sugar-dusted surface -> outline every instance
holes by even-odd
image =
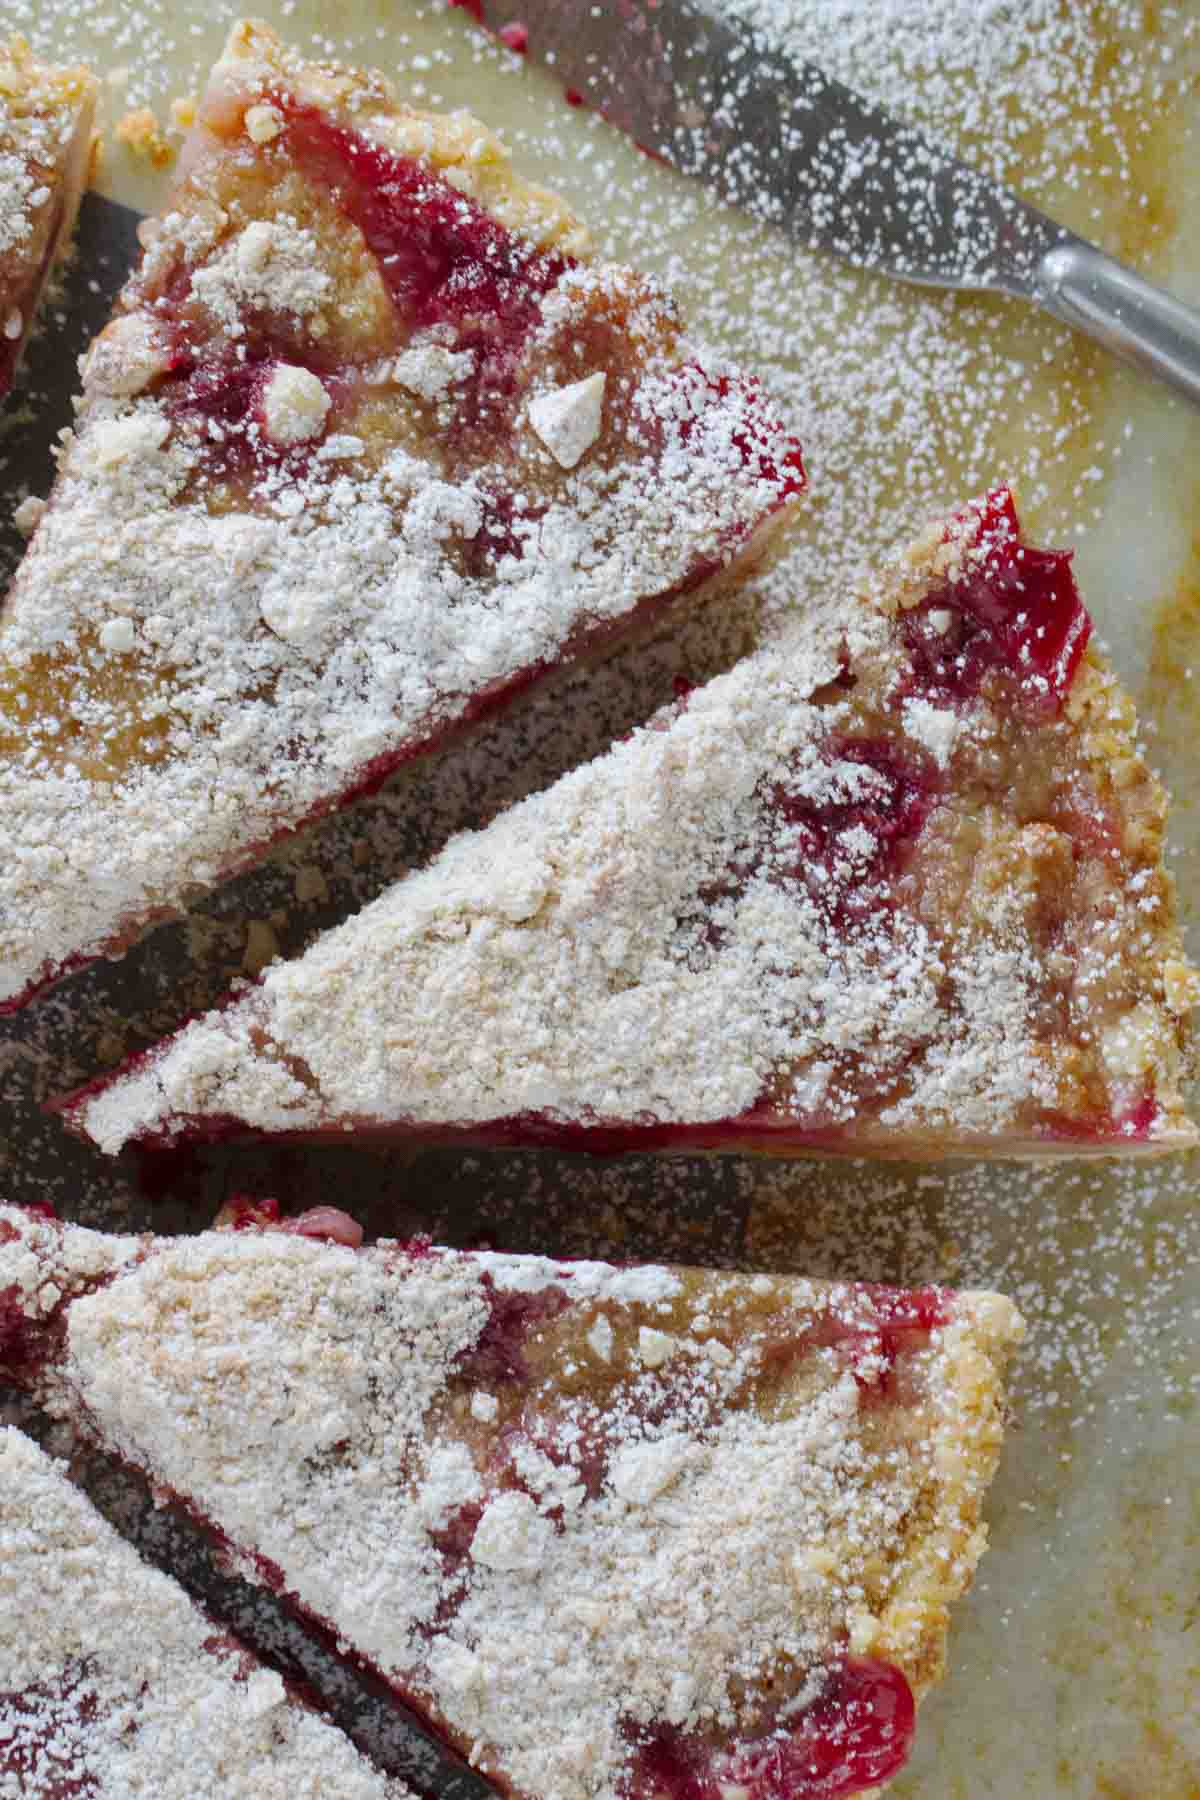
[[[288,1693],[282,1680],[220,1631],[172,1580],[145,1565],[70,1482],[60,1466],[15,1429],[0,1427],[0,1793],[7,1800],[130,1800],[139,1793],[174,1800],[406,1800],[406,1789],[376,1772],[343,1737]]]
[[[6,393],[53,267],[69,239],[91,156],[91,129],[96,89],[94,78],[83,68],[46,67],[32,56],[23,38],[0,39],[0,398]]]
[[[0,1284],[10,1328],[0,1331],[0,1364],[213,1522],[234,1547],[432,1715],[479,1765],[515,1793],[614,1797],[662,1732],[729,1778],[766,1726],[822,1713],[827,1689],[865,1658],[898,1668],[918,1696],[941,1675],[947,1609],[969,1581],[983,1544],[979,1510],[998,1455],[1003,1413],[998,1380],[1021,1325],[1010,1304],[994,1295],[882,1291],[677,1270],[379,1247],[361,1251],[255,1228],[154,1243],[76,1299],[96,1250],[91,1234],[8,1211],[0,1222]],[[61,1334],[49,1348],[28,1340],[51,1308]]]
[[[1194,1696],[1195,1525],[1181,1472],[1200,1457],[1193,1393],[1197,1166],[1192,1158],[1139,1169],[1064,1172],[770,1169],[728,1161],[588,1163],[542,1155],[368,1158],[327,1149],[304,1154],[226,1153],[183,1173],[196,1205],[168,1216],[204,1224],[229,1186],[374,1208],[373,1227],[567,1254],[656,1257],[979,1282],[1018,1293],[1032,1333],[1014,1398],[1022,1420],[993,1493],[992,1560],[958,1618],[953,1676],[928,1705],[912,1766],[896,1785],[905,1800],[1024,1800],[1031,1792],[1079,1800],[1194,1800],[1200,1751]],[[906,292],[799,255],[709,204],[560,99],[543,76],[474,39],[465,16],[367,1],[342,20],[301,0],[277,24],[353,58],[398,66],[417,103],[486,108],[535,178],[555,161],[554,182],[597,224],[600,248],[685,283],[689,309],[729,354],[767,369],[773,392],[798,414],[816,483],[777,593],[816,601],[845,570],[1002,473],[1016,476],[1035,541],[1077,543],[1080,579],[1121,676],[1139,695],[1147,749],[1176,795],[1171,851],[1194,955],[1200,828],[1195,791],[1200,569],[1193,546],[1200,436],[1195,417],[1019,308]],[[673,678],[711,675],[745,641],[746,613],[729,625],[712,608],[682,637],[547,696],[520,721],[411,776],[144,946],[124,969],[99,967],[3,1034],[3,1155],[10,1186],[96,1220],[147,1219],[162,1185],[143,1187],[131,1162],[104,1165],[39,1115],[38,1103],[170,1028],[279,946],[289,954],[440,845],[627,729],[671,696]],[[967,141],[1021,175],[1032,196],[1199,302],[1200,206],[1189,74],[1191,8],[968,4],[802,6],[794,0],[791,28],[809,45],[816,20],[842,73]],[[128,0],[81,18],[76,7],[11,0],[5,13],[45,51],[125,66],[112,91],[118,107],[195,91],[236,8]],[[162,197],[148,170],[112,150],[103,175],[109,190],[145,207]],[[0,446],[11,490],[43,480],[15,457],[11,435]]]

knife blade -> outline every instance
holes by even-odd
[[[918,284],[1006,293],[1035,303],[1200,404],[1200,313],[1150,283],[930,139],[742,22],[695,0],[450,0],[513,47],[547,66],[574,95],[600,112],[648,152],[712,187],[726,200],[781,228],[807,247],[833,253],[859,266]]]

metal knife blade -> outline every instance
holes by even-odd
[[[526,30],[526,51],[648,151],[716,187],[724,198],[788,230],[803,243],[912,281],[950,286],[997,287],[1028,295],[1039,257],[1065,235],[1050,219],[811,64],[796,59],[749,27],[685,0],[457,0],[494,32]]]
[[[695,0],[449,0],[554,72],[566,87],[655,155],[712,186],[723,198],[785,229],[804,245],[837,254],[855,264],[919,284],[998,291],[1031,300],[1200,403],[1200,313],[1152,285],[929,139],[750,27]]]

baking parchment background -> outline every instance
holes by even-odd
[[[1048,1796],[1170,1800],[1200,1797],[1200,1389],[1197,1157],[1123,1167],[896,1166],[696,1159],[599,1161],[549,1155],[225,1149],[185,1160],[103,1162],[42,1116],[38,1103],[160,1034],[277,952],[290,954],[443,842],[607,743],[670,696],[675,676],[704,677],[741,652],[779,608],[842,579],[864,556],[995,477],[1015,479],[1033,536],[1078,546],[1077,570],[1100,634],[1140,705],[1146,751],[1176,797],[1170,851],[1193,956],[1200,956],[1200,416],[1014,304],[921,295],[823,264],[715,204],[565,102],[551,80],[482,40],[461,12],[380,0],[285,0],[256,10],[298,41],[391,70],[420,104],[468,106],[505,131],[525,169],[577,202],[602,248],[672,279],[705,333],[762,374],[801,425],[812,473],[812,497],[781,570],[737,602],[700,610],[687,630],[538,696],[507,720],[310,833],[115,964],[85,972],[0,1029],[0,1192],[15,1200],[50,1198],[64,1216],[126,1228],[204,1225],[228,1191],[276,1192],[290,1211],[324,1200],[359,1212],[373,1232],[569,1255],[661,1258],[898,1281],[938,1280],[1004,1288],[1027,1312],[1031,1336],[1014,1382],[1015,1424],[990,1506],[992,1549],[953,1626],[951,1677],[924,1708],[914,1761],[893,1788],[899,1800]],[[1200,304],[1200,7],[1010,0],[877,0],[877,58],[891,97],[908,81],[915,113],[995,161],[1068,222]],[[44,52],[89,59],[105,77],[108,119],[149,102],[166,126],[171,97],[194,93],[235,12],[228,0],[4,1],[0,29],[20,28]],[[0,431],[0,558],[13,558],[12,504],[49,486],[49,439],[68,418],[75,358],[130,258],[128,216],[93,206],[71,271]],[[989,69],[911,65],[912,45],[954,31],[955,2],[971,33],[989,12],[1012,43],[1028,20],[1028,52],[1006,88]],[[149,1510],[93,1461],[81,1471],[155,1554],[188,1559],[170,1516]],[[168,176],[107,138],[98,184],[114,200],[145,208],[160,201]],[[811,9],[854,31],[873,16],[867,0],[822,0]],[[343,1716],[369,1728],[370,1703],[343,1692]],[[740,0],[743,5],[786,19],[786,0]],[[240,1621],[275,1640],[276,1626],[261,1612]],[[389,1753],[428,1786],[402,1744]],[[1074,72],[1060,46],[1082,46]]]

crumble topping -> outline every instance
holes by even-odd
[[[70,112],[34,109],[29,102],[45,72],[38,69],[22,40],[16,40],[0,48],[0,257],[33,236],[36,213],[52,196],[43,171],[55,167],[73,132],[75,122]]]
[[[102,1148],[237,1124],[261,1133],[514,1124],[518,1137],[541,1126],[679,1126],[681,1143],[706,1123],[753,1143],[757,1127],[828,1147],[1014,1149],[1191,1141],[1177,1085],[1185,1064],[1172,890],[1160,864],[1163,797],[1134,750],[1129,703],[1084,645],[1087,621],[1062,558],[1021,543],[1009,495],[999,491],[891,560],[863,595],[847,596],[842,641],[821,652],[803,639],[769,645],[600,758],[446,850],[223,1011],[211,1013],[69,1107]]]
[[[12,1800],[76,1793],[111,1800],[152,1793],[156,1800],[396,1800],[409,1800],[401,1783],[375,1772],[342,1735],[290,1695],[281,1678],[220,1630],[172,1579],[145,1564],[47,1457],[16,1429],[0,1427],[0,1796]]]
[[[994,1295],[902,1294],[789,1280],[381,1246],[360,1252],[276,1232],[242,1231],[145,1242],[117,1279],[66,1307],[64,1351],[35,1378],[42,1398],[197,1507],[264,1576],[278,1569],[285,1588],[445,1726],[482,1767],[525,1791],[576,1800],[621,1792],[640,1731],[662,1724],[719,1744],[749,1729],[768,1689],[806,1707],[848,1649],[896,1665],[919,1694],[941,1671],[946,1604],[966,1586],[983,1545],[978,1509],[1000,1446],[999,1373],[1020,1326],[1011,1306]],[[55,1240],[87,1235],[7,1210],[2,1216],[56,1278]],[[587,1355],[601,1319],[611,1333],[603,1359]],[[0,1243],[0,1291],[17,1249]]]
[[[599,437],[602,424],[603,396],[607,377],[602,370],[577,382],[537,397],[530,403],[529,418],[534,430],[562,468],[573,469]]]
[[[752,383],[687,343],[674,304],[631,270],[579,261],[586,248],[561,204],[517,178],[496,139],[464,114],[429,119],[399,104],[379,77],[302,61],[257,27],[238,27],[211,81],[169,210],[145,227],[146,257],[86,362],[78,428],[64,443],[57,486],[17,576],[4,619],[0,673],[0,1001],[14,1001],[70,960],[127,942],[148,917],[179,908],[195,889],[245,865],[275,836],[314,816],[556,665],[607,643],[757,550],[802,484],[797,451]],[[539,434],[525,402],[558,394],[565,402]],[[399,229],[425,251],[395,257]]]
[[[293,217],[251,221],[206,264],[195,271],[191,290],[230,336],[238,339],[246,334],[246,314],[253,308],[268,308],[303,318],[316,312],[332,297],[333,277],[321,264],[321,247],[314,232],[301,226]]]

